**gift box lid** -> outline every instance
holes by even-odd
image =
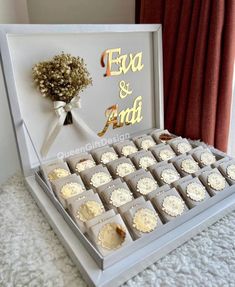
[[[109,144],[128,137],[136,133],[156,128],[163,128],[163,84],[162,61],[162,44],[161,25],[148,25],[0,25],[0,39],[1,59],[8,98],[23,171],[26,176],[31,174],[40,164],[59,157],[63,157],[102,145]],[[56,55],[63,53],[83,58],[92,79],[93,84],[77,95],[69,102],[54,103],[49,97],[43,97],[39,90],[35,87],[32,74],[32,69],[37,63],[50,60]],[[72,118],[72,124],[65,125],[64,121],[68,113]]]

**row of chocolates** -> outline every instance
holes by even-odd
[[[153,131],[152,136],[148,135],[144,135],[137,137],[132,140],[128,140],[120,142],[112,145],[114,147],[106,146],[93,150],[89,153],[83,153],[72,156],[66,159],[73,173],[74,172],[80,172],[96,165],[96,163],[101,164],[106,164],[116,159],[121,156],[127,157],[135,153],[140,149],[146,150],[152,147],[155,147],[158,141],[155,133],[160,131],[158,130],[154,132]],[[166,150],[160,151],[160,159],[158,156],[158,149],[154,150],[153,148],[153,153],[155,153],[159,161],[163,160],[167,160],[171,158],[176,155],[173,151],[169,151],[170,147],[166,147]],[[179,138],[175,139],[172,135],[170,138],[172,138],[178,142],[177,147],[186,144],[187,148],[185,150],[193,148],[188,142],[184,143],[186,139]],[[161,131],[165,138],[166,132],[169,133],[168,131]],[[55,173],[51,175],[54,179]],[[181,149],[177,148],[183,152],[182,147]],[[155,142],[153,139],[154,137],[156,140]],[[60,177],[60,171],[58,175]],[[164,140],[159,140],[162,142]]]
[[[68,198],[66,201],[68,212],[81,229],[95,245],[103,256],[104,256],[134,240],[157,229],[167,222],[183,214],[189,209],[208,199],[211,195],[228,187],[225,179],[216,168],[211,168],[210,171],[205,171],[197,178],[190,175],[182,178],[174,182],[171,186],[166,184],[147,194],[145,198],[141,196],[136,197],[137,193],[131,187],[138,179],[145,180],[148,178],[144,170],[139,170],[132,174],[126,179],[127,183],[118,178],[96,189],[96,193],[91,189],[73,197]]]
[[[158,162],[151,151],[146,151],[142,150],[130,155],[128,158],[123,156],[107,163],[106,165],[102,164],[97,165],[91,155],[92,154],[80,154],[67,159],[69,166],[63,161],[57,161],[42,167],[44,174],[51,181],[68,176],[75,171],[80,175],[84,183],[87,188],[96,188],[104,184],[109,182],[114,178],[122,178],[140,169],[149,170],[159,185],[172,183],[181,177],[191,174],[196,176],[212,164],[216,164],[216,158],[209,149],[205,149],[201,147],[190,150],[187,154],[180,155],[166,161],[162,161]],[[208,161],[206,161],[204,156],[204,160],[202,163],[201,158],[206,154]],[[225,161],[226,158],[219,160],[221,164],[221,160]],[[93,164],[88,164],[88,162],[92,162]]]
[[[172,136],[169,132],[156,130],[150,135],[141,136],[128,141],[119,142],[112,146],[101,147],[86,154],[81,154],[68,158],[67,162],[59,161],[42,167],[45,176],[47,176],[57,197],[79,227],[96,246],[103,256],[124,245],[156,229],[165,223],[184,213],[190,208],[194,207],[213,195],[228,187],[228,183],[233,184],[235,180],[235,163],[228,158],[217,159],[209,150],[201,147],[193,148],[186,139]],[[142,150],[138,151],[137,147]]]

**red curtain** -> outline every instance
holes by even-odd
[[[232,93],[232,82],[234,65],[235,45],[235,0],[141,0],[136,2],[136,19],[137,23],[161,23],[163,27],[163,51],[164,73],[164,94],[165,116],[165,127],[175,133],[193,139],[200,139],[226,152],[227,147],[230,119],[230,112]]]

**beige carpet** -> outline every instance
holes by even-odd
[[[44,217],[34,202],[31,196],[24,186],[21,175],[17,174],[8,181],[5,185],[1,186],[0,193],[0,286],[3,287],[39,286],[54,287],[66,286],[70,287],[79,286],[86,286],[79,272],[70,259]],[[124,286],[133,286],[137,287],[150,286],[178,286],[183,287],[204,286],[208,287],[213,286],[235,286],[235,212],[233,212],[194,238],[124,284]]]

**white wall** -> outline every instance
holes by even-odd
[[[88,23],[92,24],[97,23],[103,24],[107,23],[111,24],[118,23],[135,23],[135,0],[27,0],[30,20],[31,23],[78,23]]]
[[[1,64],[0,67],[0,182],[4,181],[17,170],[19,169],[19,163],[16,146],[10,115],[9,110],[3,78]],[[28,23],[28,16],[27,5],[26,0],[0,0],[0,23]]]
[[[0,0],[0,23],[52,23],[104,23],[134,23],[135,19],[135,0],[52,0]],[[19,169],[19,162],[17,154],[15,141],[6,97],[5,88],[3,84],[2,71],[0,66],[0,183],[4,181]]]
[[[0,23],[28,23],[29,20],[28,15],[27,4],[27,0],[0,0]]]

